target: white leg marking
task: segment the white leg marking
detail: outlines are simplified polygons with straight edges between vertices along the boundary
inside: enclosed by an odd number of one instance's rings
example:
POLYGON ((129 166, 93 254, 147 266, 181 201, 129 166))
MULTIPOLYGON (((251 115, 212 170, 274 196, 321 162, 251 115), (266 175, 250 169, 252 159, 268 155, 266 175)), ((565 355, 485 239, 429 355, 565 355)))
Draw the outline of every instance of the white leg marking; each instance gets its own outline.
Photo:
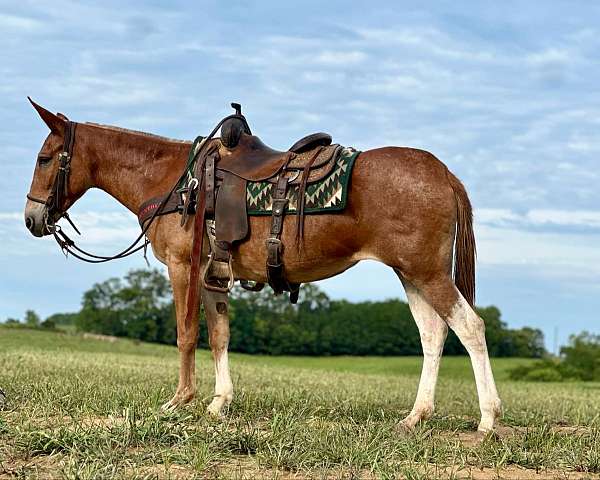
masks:
POLYGON ((421 375, 415 403, 409 415, 400 424, 407 429, 412 429, 419 421, 428 419, 432 416, 434 409, 434 400, 440 362, 447 333, 447 325, 429 304, 418 290, 410 282, 403 280, 409 303, 410 309, 419 330, 424 355, 421 375))
POLYGON ((207 408, 209 413, 219 416, 223 413, 223 408, 228 406, 231 402, 233 398, 233 386, 230 376, 228 360, 228 351, 225 349, 218 353, 213 352, 215 371, 215 394, 211 403, 207 408))
POLYGON ((227 300, 227 295, 203 290, 203 300, 209 333, 209 341, 215 369, 215 393, 212 401, 207 408, 208 412, 217 416, 221 415, 224 408, 230 404, 233 398, 233 387, 230 375, 228 359, 228 345, 230 336, 227 300))
POLYGON ((484 432, 492 430, 496 420, 501 414, 501 402, 498 395, 490 363, 485 337, 485 325, 483 321, 459 293, 459 298, 446 321, 450 327, 457 335, 459 339, 465 347, 470 356, 474 373, 479 399, 481 414, 481 419, 478 430, 484 432))

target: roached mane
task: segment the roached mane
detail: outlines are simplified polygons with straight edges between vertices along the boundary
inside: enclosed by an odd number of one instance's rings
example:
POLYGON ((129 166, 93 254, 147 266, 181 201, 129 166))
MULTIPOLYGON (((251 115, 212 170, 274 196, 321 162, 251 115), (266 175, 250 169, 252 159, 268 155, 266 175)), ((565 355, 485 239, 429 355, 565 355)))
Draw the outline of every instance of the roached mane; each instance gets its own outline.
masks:
POLYGON ((171 142, 182 143, 192 143, 186 140, 175 139, 163 136, 136 130, 119 127, 92 122, 85 122, 86 126, 87 125, 98 127, 104 129, 120 132, 153 138, 159 140, 171 142))

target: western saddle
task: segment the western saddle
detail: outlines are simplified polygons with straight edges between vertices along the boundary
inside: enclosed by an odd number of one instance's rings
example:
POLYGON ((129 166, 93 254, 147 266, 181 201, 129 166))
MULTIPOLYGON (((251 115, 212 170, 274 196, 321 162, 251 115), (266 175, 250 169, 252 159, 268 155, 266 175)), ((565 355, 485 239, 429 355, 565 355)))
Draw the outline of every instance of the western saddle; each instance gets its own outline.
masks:
MULTIPOLYGON (((197 312, 197 287, 200 276, 200 258, 205 229, 209 240, 209 257, 202 276, 203 287, 211 291, 227 292, 232 288, 235 280, 233 275, 231 251, 234 246, 246 239, 249 233, 246 196, 247 182, 267 182, 272 184, 271 228, 266 241, 267 258, 266 269, 268 282, 277 295, 285 291, 290 292, 290 302, 296 303, 300 285, 288 281, 285 274, 281 237, 284 217, 288 204, 288 190, 290 186, 298 189, 296 238, 299 246, 303 238, 304 200, 307 185, 320 180, 333 170, 342 149, 340 145, 331 145, 332 137, 325 133, 317 133, 304 137, 292 145, 288 151, 277 151, 265 145, 258 137, 253 135, 238 103, 231 103, 236 113, 222 120, 208 137, 199 137, 192 147, 189 165, 193 164, 193 175, 185 187, 179 190, 180 198, 181 224, 185 225, 190 215, 194 214, 194 239, 192 249, 192 262, 188 300, 188 320, 197 312), (221 131, 221 138, 213 138, 219 127, 221 131)), ((242 287, 255 291, 262 289, 264 284, 241 280, 242 287)))

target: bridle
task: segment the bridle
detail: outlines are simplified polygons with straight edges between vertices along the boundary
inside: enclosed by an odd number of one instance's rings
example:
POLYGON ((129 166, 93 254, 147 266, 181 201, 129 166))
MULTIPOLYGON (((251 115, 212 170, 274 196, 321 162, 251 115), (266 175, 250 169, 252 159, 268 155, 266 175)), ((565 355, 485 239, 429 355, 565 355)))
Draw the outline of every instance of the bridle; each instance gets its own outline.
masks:
POLYGON ((71 167, 71 162, 75 138, 77 122, 68 121, 65 133, 62 152, 58 155, 59 166, 49 195, 46 200, 39 199, 27 193, 27 198, 32 201, 43 205, 46 207, 44 219, 44 226, 51 234, 56 228, 56 221, 63 217, 70 223, 77 233, 81 234, 70 218, 64 206, 65 201, 68 194, 68 184, 71 167))
POLYGON ((146 255, 149 241, 146 235, 154 221, 162 212, 165 206, 180 184, 188 174, 188 168, 206 147, 224 122, 229 119, 234 118, 241 119, 249 130, 245 117, 238 113, 223 118, 207 137, 198 137, 194 143, 198 142, 198 147, 195 151, 191 148, 188 160, 188 164, 179 178, 151 216, 145 223, 140 234, 127 248, 112 256, 105 256, 93 254, 82 249, 68 236, 56 222, 62 218, 66 219, 78 234, 82 235, 71 219, 64 206, 68 193, 68 185, 77 123, 67 120, 67 124, 62 151, 59 155, 59 167, 48 198, 44 201, 27 193, 27 198, 33 202, 41 204, 47 208, 44 217, 45 227, 54 237, 65 256, 69 254, 78 259, 88 263, 102 263, 129 256, 143 249, 146 262, 148 262, 146 255))
MULTIPOLYGON (((82 234, 71 219, 65 207, 68 191, 68 186, 71 168, 77 123, 67 119, 62 152, 58 156, 59 165, 49 196, 44 200, 27 193, 27 198, 33 202, 45 205, 44 220, 44 228, 53 235, 56 241, 65 255, 71 254, 80 260, 90 263, 103 263, 114 259, 126 257, 143 249, 145 258, 148 242, 146 232, 156 215, 151 218, 142 232, 128 248, 112 256, 95 255, 80 248, 67 235, 57 223, 61 218, 65 218, 79 235, 82 234), (143 240, 143 245, 137 245, 143 240)), ((163 210, 161 205, 157 211, 163 210)))

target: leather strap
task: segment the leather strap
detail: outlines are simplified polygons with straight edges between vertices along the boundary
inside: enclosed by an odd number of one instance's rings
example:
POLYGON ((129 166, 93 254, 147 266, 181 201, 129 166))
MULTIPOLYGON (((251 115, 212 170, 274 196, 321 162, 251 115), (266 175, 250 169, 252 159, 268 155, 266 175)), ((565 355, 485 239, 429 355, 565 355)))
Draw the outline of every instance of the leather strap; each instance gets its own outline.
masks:
POLYGON ((199 285, 202 249, 204 234, 206 207, 205 182, 205 165, 208 157, 215 153, 215 148, 209 148, 197 161, 195 172, 196 178, 198 179, 197 200, 197 205, 194 220, 194 225, 189 282, 188 288, 187 307, 185 322, 186 327, 189 328, 198 317, 199 307, 199 285))
POLYGON ((272 216, 270 234, 266 241, 267 253, 267 276, 268 282, 276 294, 280 294, 287 289, 287 282, 284 276, 282 257, 283 250, 282 243, 280 239, 283 227, 283 220, 288 201, 286 196, 287 192, 288 180, 286 176, 282 174, 278 179, 273 197, 272 216))
POLYGON ((304 219, 305 195, 310 169, 321 152, 325 147, 321 146, 316 150, 314 154, 307 163, 304 169, 298 191, 297 205, 296 232, 296 242, 298 247, 303 246, 304 230, 304 219))
POLYGON ((205 172, 205 194, 206 198, 205 203, 205 213, 208 218, 213 218, 215 211, 215 154, 211 154, 206 157, 205 172))

